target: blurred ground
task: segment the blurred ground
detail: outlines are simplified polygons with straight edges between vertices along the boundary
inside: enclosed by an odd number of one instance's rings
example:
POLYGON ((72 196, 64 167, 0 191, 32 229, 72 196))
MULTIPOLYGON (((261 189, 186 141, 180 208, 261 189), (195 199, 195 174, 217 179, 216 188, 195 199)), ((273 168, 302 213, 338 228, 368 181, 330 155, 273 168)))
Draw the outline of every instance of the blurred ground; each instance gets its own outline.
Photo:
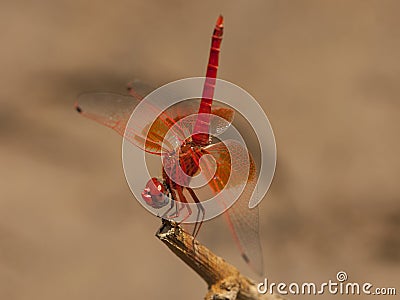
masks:
MULTIPOLYGON (((0 299, 135 299, 141 297, 148 299, 202 299, 206 286, 153 236, 160 222, 148 213, 133 199, 124 179, 120 154, 120 138, 112 132, 79 116, 72 107, 76 95, 87 90, 124 91, 125 83, 134 77, 156 86, 176 79, 204 74, 208 52, 210 32, 218 14, 223 13, 227 21, 219 77, 241 85, 260 101, 274 128, 278 149, 277 172, 271 190, 261 205, 262 234, 268 279, 277 282, 310 281, 323 282, 334 278, 338 271, 345 270, 352 281, 370 281, 376 286, 400 286, 400 184, 399 98, 400 94, 400 28, 398 18, 400 3, 395 1, 236 1, 123 1, 3 1, 0 5, 0 77, 1 81, 0 98, 0 299)), ((200 239, 229 261, 246 270, 222 221, 205 227, 200 239)), ((334 299, 340 296, 323 295, 320 299, 334 299)))

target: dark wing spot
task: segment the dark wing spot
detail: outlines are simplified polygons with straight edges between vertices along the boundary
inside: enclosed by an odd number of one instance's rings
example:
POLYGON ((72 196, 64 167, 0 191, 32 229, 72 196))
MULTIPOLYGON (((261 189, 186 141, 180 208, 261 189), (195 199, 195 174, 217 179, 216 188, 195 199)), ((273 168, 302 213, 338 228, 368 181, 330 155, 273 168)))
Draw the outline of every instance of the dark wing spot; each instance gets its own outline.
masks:
POLYGON ((80 113, 82 113, 82 109, 78 106, 75 107, 77 112, 80 113))
POLYGON ((250 261, 246 254, 242 254, 242 258, 244 259, 246 263, 249 263, 250 261))

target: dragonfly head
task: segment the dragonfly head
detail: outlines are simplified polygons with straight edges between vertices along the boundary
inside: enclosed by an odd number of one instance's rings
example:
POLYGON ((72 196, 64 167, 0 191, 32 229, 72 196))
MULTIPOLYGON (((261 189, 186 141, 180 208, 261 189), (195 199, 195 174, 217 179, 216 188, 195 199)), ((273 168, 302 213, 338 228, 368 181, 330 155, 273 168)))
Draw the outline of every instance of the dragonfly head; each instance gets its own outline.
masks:
POLYGON ((168 204, 169 203, 169 199, 167 195, 168 193, 167 189, 164 185, 159 179, 155 178, 151 178, 147 183, 145 188, 141 194, 144 201, 149 205, 154 208, 161 208, 168 204))

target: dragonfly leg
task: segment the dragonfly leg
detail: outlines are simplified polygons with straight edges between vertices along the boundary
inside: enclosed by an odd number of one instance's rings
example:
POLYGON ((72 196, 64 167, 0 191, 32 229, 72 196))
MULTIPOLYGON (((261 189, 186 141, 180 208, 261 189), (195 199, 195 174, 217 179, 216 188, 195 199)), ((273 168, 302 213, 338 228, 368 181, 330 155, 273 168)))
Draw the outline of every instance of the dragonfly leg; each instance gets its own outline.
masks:
POLYGON ((169 219, 173 217, 173 215, 168 215, 171 210, 175 207, 176 207, 176 215, 177 213, 177 205, 178 205, 175 200, 171 199, 171 201, 169 202, 171 202, 170 206, 167 211, 166 211, 162 214, 161 218, 165 219, 169 219))
POLYGON ((203 223, 205 215, 205 210, 203 206, 195 193, 192 188, 187 187, 187 189, 189 192, 192 198, 196 204, 198 209, 197 214, 197 216, 195 226, 193 230, 193 236, 195 239, 198 234, 203 223), (200 213, 202 214, 201 219, 200 217, 200 213))
POLYGON ((175 217, 179 216, 181 211, 186 208, 187 204, 177 201, 176 202, 176 206, 175 217))
POLYGON ((176 200, 171 200, 171 205, 169 209, 164 213, 162 217, 166 217, 165 216, 169 219, 173 219, 179 217, 181 211, 185 208, 186 208, 187 204, 181 202, 176 200), (169 215, 168 214, 175 206, 175 211, 173 214, 169 215))
MULTIPOLYGON (((171 205, 169 209, 163 214, 163 217, 168 217, 166 218, 171 219, 175 218, 179 216, 178 206, 179 202, 177 198, 177 196, 174 190, 171 188, 169 188, 171 195, 171 205), (168 215, 170 212, 175 206, 175 213, 170 215, 168 215)), ((171 183, 169 179, 167 181, 167 185, 170 187, 171 187, 171 183)))
POLYGON ((180 202, 184 204, 187 209, 188 214, 182 219, 183 220, 178 223, 183 223, 192 213, 192 211, 186 198, 183 193, 182 187, 178 185, 176 189, 179 197, 180 202))

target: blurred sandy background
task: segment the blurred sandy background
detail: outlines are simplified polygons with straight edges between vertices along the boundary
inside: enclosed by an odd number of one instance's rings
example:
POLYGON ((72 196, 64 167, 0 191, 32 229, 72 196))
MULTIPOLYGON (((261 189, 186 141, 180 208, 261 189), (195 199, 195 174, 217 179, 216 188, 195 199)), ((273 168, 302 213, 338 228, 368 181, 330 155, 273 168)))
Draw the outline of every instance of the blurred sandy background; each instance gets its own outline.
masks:
MULTIPOLYGON (((352 281, 370 281, 376 286, 400 286, 400 161, 399 122, 400 104, 400 3, 395 1, 189 1, 2 1, 0 5, 0 139, 0 299, 138 299, 202 299, 206 291, 206 285, 153 236, 160 221, 146 212, 132 197, 124 178, 121 161, 121 139, 113 132, 78 115, 73 109, 74 98, 82 91, 103 90, 122 92, 130 79, 139 78, 155 86, 177 79, 204 74, 213 23, 220 12, 224 15, 226 28, 222 49, 220 77, 241 85, 258 99, 272 122, 278 146, 278 167, 271 190, 261 205, 262 235, 267 274, 270 281, 301 282, 314 280, 318 283, 333 279, 338 271, 345 270, 352 281)), ((200 239, 217 253, 247 272, 223 223, 217 221, 205 227, 200 239)), ((337 299, 341 297, 325 295, 319 299, 337 299)))

